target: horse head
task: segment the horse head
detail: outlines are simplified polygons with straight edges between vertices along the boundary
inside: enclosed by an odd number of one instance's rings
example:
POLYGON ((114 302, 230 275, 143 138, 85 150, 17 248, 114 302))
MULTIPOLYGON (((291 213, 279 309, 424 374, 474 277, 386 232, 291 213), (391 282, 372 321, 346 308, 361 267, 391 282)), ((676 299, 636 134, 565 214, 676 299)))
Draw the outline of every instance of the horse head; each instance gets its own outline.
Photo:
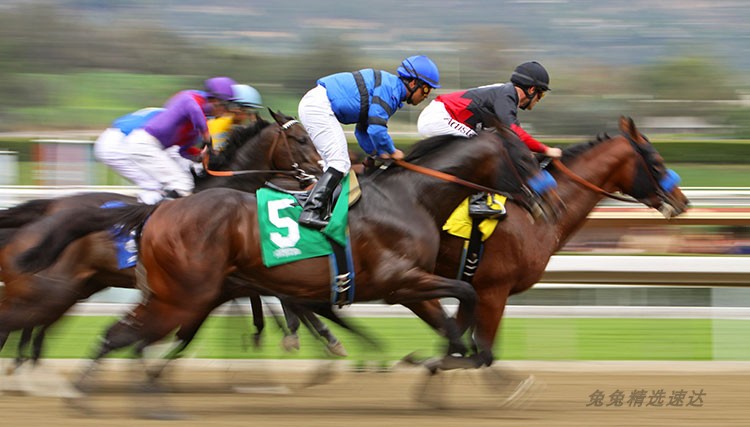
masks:
POLYGON ((637 128, 630 117, 621 117, 619 123, 621 134, 613 137, 601 136, 594 141, 565 148, 563 159, 566 161, 554 163, 558 169, 574 182, 599 195, 627 201, 637 201, 647 206, 658 210, 667 218, 675 217, 686 210, 689 202, 679 187, 679 177, 676 172, 666 167, 663 159, 652 144, 637 128), (618 190, 634 199, 624 198, 611 193, 618 190), (565 163, 570 163, 575 172, 566 168, 565 163))
POLYGON ((624 185, 623 190, 647 206, 658 210, 666 218, 672 218, 682 213, 687 209, 689 202, 678 185, 681 178, 676 172, 666 167, 662 157, 651 143, 637 128, 632 118, 622 116, 619 121, 619 127, 624 137, 628 139, 636 155, 634 156, 630 174, 627 178, 629 184, 624 185))
POLYGON ((279 133, 271 154, 272 165, 279 170, 295 170, 294 178, 299 182, 300 188, 304 188, 316 182, 318 176, 322 174, 322 160, 306 130, 300 122, 291 116, 269 109, 271 115, 279 127, 279 133))
POLYGON ((265 181, 272 180, 282 187, 292 189, 296 186, 303 189, 313 183, 322 172, 320 157, 302 125, 292 117, 271 110, 275 122, 270 122, 260 119, 249 125, 233 129, 228 138, 224 151, 212 154, 209 163, 210 174, 217 175, 221 179, 205 179, 196 184, 196 188, 227 187, 251 192, 262 186, 265 181))

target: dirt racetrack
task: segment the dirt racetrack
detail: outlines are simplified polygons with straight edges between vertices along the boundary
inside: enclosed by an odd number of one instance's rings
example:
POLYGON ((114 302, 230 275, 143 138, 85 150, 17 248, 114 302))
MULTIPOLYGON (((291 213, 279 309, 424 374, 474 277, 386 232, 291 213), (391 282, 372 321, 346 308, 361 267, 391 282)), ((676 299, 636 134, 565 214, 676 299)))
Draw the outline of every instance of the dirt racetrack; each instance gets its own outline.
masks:
POLYGON ((249 364, 180 361, 164 378, 164 393, 142 393, 133 378, 141 378, 135 367, 107 367, 110 361, 97 374, 98 383, 90 396, 72 401, 84 404, 82 410, 73 408, 62 397, 30 395, 32 389, 43 394, 66 393, 59 382, 73 371, 73 365, 45 367, 40 371, 0 377, 0 426, 160 426, 172 424, 186 426, 409 426, 710 426, 749 425, 747 394, 750 389, 750 365, 743 363, 697 362, 504 362, 494 370, 513 380, 513 386, 503 383, 497 375, 465 371, 447 372, 433 378, 428 388, 436 392, 419 401, 415 398, 428 375, 420 368, 397 368, 385 373, 353 373, 342 363, 257 361, 249 364), (503 406, 504 400, 526 374, 533 374, 535 381, 518 392, 519 397, 503 406), (304 386, 322 374, 330 374, 329 382, 309 387, 304 386), (137 419, 159 416, 178 420, 137 419), (493 392, 486 386, 493 383, 493 392))

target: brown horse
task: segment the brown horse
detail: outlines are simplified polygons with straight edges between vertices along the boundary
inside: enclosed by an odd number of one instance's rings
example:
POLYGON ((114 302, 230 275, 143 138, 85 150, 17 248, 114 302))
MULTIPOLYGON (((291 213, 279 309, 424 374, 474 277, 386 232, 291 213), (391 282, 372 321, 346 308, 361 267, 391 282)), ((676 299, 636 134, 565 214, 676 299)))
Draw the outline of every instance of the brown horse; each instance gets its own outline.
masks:
MULTIPOLYGON (((653 146, 638 130, 632 119, 622 117, 620 121, 621 135, 572 146, 565 149, 561 164, 555 162, 548 168, 558 183, 558 194, 567 207, 556 221, 537 222, 514 204, 507 205, 508 216, 485 242, 480 263, 472 283, 479 296, 476 320, 473 330, 473 337, 478 348, 477 363, 489 366, 493 360, 493 348, 508 297, 528 289, 540 280, 551 257, 584 223, 588 215, 603 197, 617 191, 630 195, 636 200, 663 213, 666 218, 675 217, 687 209, 688 201, 674 180, 675 176, 665 166, 662 158, 653 146)), ((463 243, 461 238, 443 233, 436 273, 448 277, 456 277, 463 243)), ((470 324, 473 318, 460 322, 464 325, 470 324)))
MULTIPOLYGON (((109 232, 93 234, 75 243, 57 263, 41 275, 22 274, 13 267, 15 256, 36 243, 40 234, 58 227, 67 211, 77 209, 95 209, 109 201, 135 202, 134 198, 112 193, 87 193, 56 199, 38 200, 25 203, 0 214, 0 225, 9 233, 0 254, 0 263, 5 284, 5 295, 0 304, 0 349, 11 330, 25 328, 19 347, 19 353, 30 339, 31 327, 42 325, 34 340, 32 360, 39 359, 45 330, 76 302, 108 287, 133 288, 135 283, 134 268, 118 268, 112 236, 109 232)), ((227 149, 211 163, 215 167, 225 167, 231 170, 252 170, 241 174, 225 177, 210 177, 197 180, 196 191, 217 186, 226 186, 244 191, 254 191, 277 172, 286 178, 279 185, 290 185, 289 180, 301 188, 307 186, 320 170, 319 157, 303 128, 290 117, 271 111, 276 123, 272 125, 262 120, 252 126, 235 131, 230 137, 227 149)), ((312 317, 317 332, 324 335, 331 345, 333 351, 343 351, 322 322, 312 317)), ((263 316, 254 315, 253 319, 257 329, 256 342, 263 327, 263 316)), ((255 314, 261 313, 259 295, 250 295, 255 314)), ((291 332, 295 332, 297 324, 290 325, 291 332)))
MULTIPOLYGON (((659 183, 669 176, 662 159, 647 139, 639 132, 631 118, 622 118, 619 123, 622 135, 566 148, 563 162, 572 172, 563 173, 563 168, 553 166, 549 168, 559 183, 559 195, 568 204, 564 214, 554 222, 538 222, 515 204, 508 204, 509 215, 507 220, 501 223, 494 233, 484 244, 483 259, 472 283, 480 296, 477 323, 473 334, 481 354, 479 364, 491 364, 493 359, 492 350, 508 296, 528 289, 540 279, 550 258, 582 225, 588 214, 604 195, 601 191, 594 191, 590 188, 601 188, 608 192, 619 191, 632 195, 646 205, 661 210, 667 218, 681 214, 687 207, 687 200, 677 186, 669 187, 667 192, 659 183), (587 187, 582 181, 589 182, 587 187)), ((463 240, 444 233, 441 237, 441 245, 436 272, 446 277, 456 277, 463 240)), ((430 318, 435 310, 440 310, 439 304, 432 302, 421 304, 412 304, 410 308, 424 318, 430 318)))
MULTIPOLYGON (((84 221, 71 220, 65 229, 48 235, 41 245, 19 258, 20 266, 29 271, 46 266, 45 257, 52 256, 76 237, 116 223, 136 228, 148 217, 141 240, 141 259, 148 273, 149 296, 132 314, 110 329, 95 360, 115 349, 137 343, 136 354, 174 329, 196 330, 213 308, 217 296, 223 294, 225 277, 241 277, 254 291, 328 306, 330 296, 329 267, 327 258, 313 258, 271 268, 265 267, 261 260, 256 200, 253 195, 223 189, 203 192, 184 199, 167 202, 157 207, 137 206, 96 213, 84 221)), ((390 168, 382 172, 361 178, 362 198, 348 213, 356 282, 355 301, 382 300, 407 306, 434 328, 448 337, 451 351, 462 352, 466 349, 460 339, 460 332, 439 306, 436 299, 453 297, 462 302, 460 310, 464 321, 471 318, 475 299, 473 289, 464 282, 433 275, 439 242, 439 228, 459 202, 476 190, 397 168, 390 168)), ((418 165, 455 175, 476 184, 497 188, 507 172, 506 154, 502 139, 495 134, 484 133, 469 141, 453 137, 436 137, 417 143, 407 159, 418 165)))

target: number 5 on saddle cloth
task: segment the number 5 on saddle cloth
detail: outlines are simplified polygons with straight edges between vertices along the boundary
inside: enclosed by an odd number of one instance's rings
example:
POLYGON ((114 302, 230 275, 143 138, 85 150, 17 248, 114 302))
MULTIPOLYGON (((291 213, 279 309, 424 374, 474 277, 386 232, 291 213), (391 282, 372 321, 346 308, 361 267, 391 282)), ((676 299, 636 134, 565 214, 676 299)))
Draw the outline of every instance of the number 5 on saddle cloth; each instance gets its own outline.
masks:
POLYGON ((336 199, 328 226, 319 231, 298 225, 298 220, 306 192, 290 192, 271 185, 260 189, 256 193, 262 257, 265 266, 270 267, 314 257, 329 256, 331 270, 332 304, 336 304, 340 307, 353 301, 355 288, 354 283, 354 271, 349 239, 347 218, 349 206, 358 200, 360 192, 358 183, 354 174, 350 173, 341 181, 341 190, 336 199))

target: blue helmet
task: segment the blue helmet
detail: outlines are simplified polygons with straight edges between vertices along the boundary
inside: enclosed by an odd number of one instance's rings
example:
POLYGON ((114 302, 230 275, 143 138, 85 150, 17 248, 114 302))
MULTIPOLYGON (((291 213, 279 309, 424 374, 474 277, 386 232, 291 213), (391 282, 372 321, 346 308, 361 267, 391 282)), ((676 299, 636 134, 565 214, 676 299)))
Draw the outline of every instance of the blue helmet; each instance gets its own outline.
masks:
POLYGON ((406 58, 397 69, 397 72, 399 76, 407 78, 417 78, 433 88, 440 88, 439 80, 440 78, 438 69, 434 62, 424 55, 417 55, 406 58))
POLYGON ((233 93, 233 97, 229 100, 244 107, 257 108, 262 108, 263 106, 262 98, 258 90, 257 90, 251 86, 242 84, 236 84, 231 86, 233 93))
POLYGON ((238 83, 229 77, 214 77, 206 80, 205 79, 204 86, 209 95, 224 101, 230 101, 233 95, 232 86, 238 83))

